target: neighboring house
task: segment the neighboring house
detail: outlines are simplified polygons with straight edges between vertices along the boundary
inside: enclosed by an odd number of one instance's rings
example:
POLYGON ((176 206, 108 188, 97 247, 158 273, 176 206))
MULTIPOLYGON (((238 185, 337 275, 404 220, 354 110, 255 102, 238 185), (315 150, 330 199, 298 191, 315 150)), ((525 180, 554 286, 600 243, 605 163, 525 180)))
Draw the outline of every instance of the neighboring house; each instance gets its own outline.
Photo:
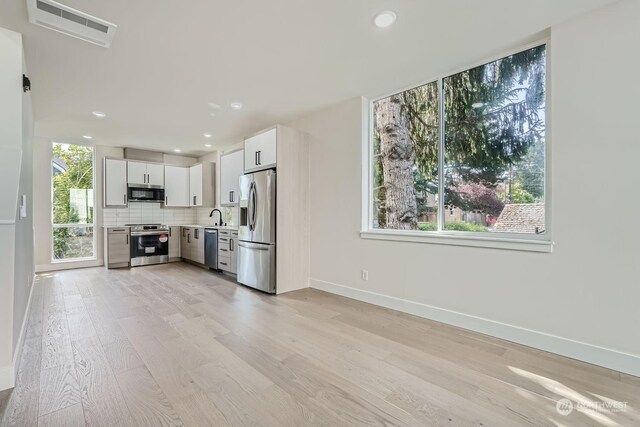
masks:
POLYGON ((55 175, 63 173, 67 171, 68 167, 66 164, 62 159, 58 158, 53 158, 52 163, 52 175, 55 175))
POLYGON ((497 232, 518 233, 539 233, 544 231, 545 223, 545 207, 544 203, 534 203, 530 204, 507 204, 502 211, 495 223, 493 231, 497 232))

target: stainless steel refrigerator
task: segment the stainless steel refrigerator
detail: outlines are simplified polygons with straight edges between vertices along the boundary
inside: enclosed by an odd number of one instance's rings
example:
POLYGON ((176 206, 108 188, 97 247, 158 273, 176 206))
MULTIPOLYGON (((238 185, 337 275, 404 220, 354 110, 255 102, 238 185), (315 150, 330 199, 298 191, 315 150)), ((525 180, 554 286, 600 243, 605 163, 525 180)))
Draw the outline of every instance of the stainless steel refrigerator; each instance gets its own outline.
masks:
POLYGON ((270 293, 276 293, 276 170, 268 170, 240 176, 240 196, 239 200, 240 210, 237 279, 239 283, 270 293))

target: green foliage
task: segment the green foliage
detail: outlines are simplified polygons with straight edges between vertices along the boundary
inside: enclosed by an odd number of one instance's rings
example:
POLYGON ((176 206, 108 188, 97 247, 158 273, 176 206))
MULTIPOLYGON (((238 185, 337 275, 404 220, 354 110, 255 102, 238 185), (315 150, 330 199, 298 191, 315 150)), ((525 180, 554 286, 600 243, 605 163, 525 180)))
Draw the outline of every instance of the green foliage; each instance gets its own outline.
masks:
MULTIPOLYGON (((83 189, 86 195, 88 190, 93 190, 93 148, 75 145, 57 144, 53 143, 53 157, 60 160, 67 168, 65 172, 54 174, 52 178, 53 188, 53 224, 93 223, 93 207, 88 204, 83 212, 78 212, 77 207, 72 206, 72 189, 75 193, 82 194, 83 189)), ((92 230, 86 230, 80 228, 55 228, 54 233, 54 256, 56 259, 92 256, 92 248, 88 249, 88 241, 93 242, 92 230)))
MULTIPOLYGON (((465 222, 448 222, 444 224, 444 229, 448 231, 457 231, 480 232, 487 232, 487 227, 479 225, 469 223, 465 222)), ((425 223, 419 223, 417 228, 421 231, 437 231, 437 224, 434 222, 427 222, 425 223)))
POLYGON ((511 185, 511 196, 509 200, 509 189, 507 188, 506 192, 499 195, 498 197, 502 202, 507 203, 525 204, 532 203, 536 203, 536 198, 522 187, 522 185, 518 180, 511 185))
POLYGON ((458 231, 479 232, 487 232, 487 227, 479 225, 469 223, 465 222, 449 222, 445 224, 444 229, 448 231, 458 231))
MULTIPOLYGON (((521 188, 533 197, 534 201, 541 201, 544 197, 544 183, 545 161, 545 145, 543 141, 539 143, 532 145, 527 153, 519 163, 516 168, 515 175, 515 180, 521 188)), ((531 202, 522 202, 525 203, 533 203, 531 202)))
POLYGON ((422 223, 418 223, 418 230, 423 231, 437 231, 437 223, 433 222, 424 222, 422 223))
POLYGON ((517 163, 544 134, 545 124, 542 110, 545 99, 545 62, 546 50, 543 45, 464 72, 445 78, 444 82, 445 100, 445 159, 451 170, 465 181, 496 184, 512 164, 517 163))

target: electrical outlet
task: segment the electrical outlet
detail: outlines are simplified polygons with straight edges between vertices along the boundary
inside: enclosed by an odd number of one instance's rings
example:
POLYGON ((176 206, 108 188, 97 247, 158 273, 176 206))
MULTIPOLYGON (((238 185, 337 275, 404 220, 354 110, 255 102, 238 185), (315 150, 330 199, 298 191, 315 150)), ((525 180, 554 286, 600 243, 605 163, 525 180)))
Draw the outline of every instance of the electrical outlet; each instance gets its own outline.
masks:
POLYGON ((367 270, 362 270, 361 273, 361 279, 365 281, 368 281, 369 274, 367 270))

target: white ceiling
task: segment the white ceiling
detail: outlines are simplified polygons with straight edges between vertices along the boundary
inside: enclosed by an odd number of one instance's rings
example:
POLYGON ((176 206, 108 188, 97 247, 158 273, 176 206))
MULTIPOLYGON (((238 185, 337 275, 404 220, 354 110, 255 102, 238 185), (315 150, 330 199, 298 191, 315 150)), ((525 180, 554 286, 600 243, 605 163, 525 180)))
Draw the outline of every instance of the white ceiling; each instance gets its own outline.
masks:
POLYGON ((109 50, 27 23, 26 0, 0 0, 0 26, 23 33, 36 119, 36 135, 70 143, 84 141, 81 135, 92 135, 96 144, 137 147, 168 151, 181 147, 184 153, 201 154, 207 141, 213 144, 212 150, 240 141, 241 137, 276 123, 282 123, 322 107, 359 95, 375 97, 474 63, 518 43, 570 17, 614 0, 187 0, 61 0, 65 4, 118 25, 117 34, 109 50), (371 24, 374 14, 392 8, 399 18, 391 28, 380 29, 371 24), (246 108, 232 112, 229 103, 240 100, 246 108), (97 119, 90 114, 96 109, 108 113, 107 119, 97 119), (220 110, 212 110, 208 102, 220 104, 220 110), (202 137, 205 131, 214 134, 210 141, 202 137))

